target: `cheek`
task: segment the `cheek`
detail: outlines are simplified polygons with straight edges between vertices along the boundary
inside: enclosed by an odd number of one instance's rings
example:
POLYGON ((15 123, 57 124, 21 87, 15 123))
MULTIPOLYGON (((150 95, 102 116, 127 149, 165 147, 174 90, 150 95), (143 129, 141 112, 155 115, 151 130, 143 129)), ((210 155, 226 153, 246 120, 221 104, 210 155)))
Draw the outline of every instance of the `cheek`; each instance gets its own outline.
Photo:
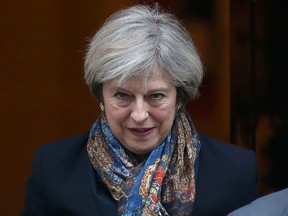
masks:
POLYGON ((175 116, 176 108, 175 110, 174 106, 170 106, 172 107, 169 109, 161 110, 155 110, 152 117, 161 125, 161 130, 164 131, 170 130, 174 120, 175 116))
POLYGON ((126 110, 121 109, 111 106, 110 108, 106 109, 105 108, 105 112, 109 125, 112 127, 117 125, 120 126, 120 124, 124 122, 129 116, 129 112, 125 111, 126 110))

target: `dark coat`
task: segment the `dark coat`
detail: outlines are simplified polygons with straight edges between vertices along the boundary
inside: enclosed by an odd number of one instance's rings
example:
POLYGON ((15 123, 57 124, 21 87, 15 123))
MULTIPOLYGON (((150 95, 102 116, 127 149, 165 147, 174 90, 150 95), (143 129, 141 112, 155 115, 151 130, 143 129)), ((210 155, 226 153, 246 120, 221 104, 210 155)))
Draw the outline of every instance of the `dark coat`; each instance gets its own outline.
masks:
MULTIPOLYGON (((27 188, 24 208, 21 215, 24 216, 88 216, 110 216, 117 215, 117 202, 113 199, 108 190, 99 180, 89 160, 86 145, 88 137, 88 132, 79 136, 60 141, 56 143, 42 146, 38 151, 33 162, 32 173, 27 182, 27 188)), ((254 151, 243 149, 231 144, 226 144, 212 139, 200 134, 201 146, 198 175, 196 183, 196 198, 194 208, 193 216, 207 215, 211 216, 216 215, 225 215, 234 210, 249 203, 258 197, 258 192, 256 183, 257 179, 257 167, 254 151)))

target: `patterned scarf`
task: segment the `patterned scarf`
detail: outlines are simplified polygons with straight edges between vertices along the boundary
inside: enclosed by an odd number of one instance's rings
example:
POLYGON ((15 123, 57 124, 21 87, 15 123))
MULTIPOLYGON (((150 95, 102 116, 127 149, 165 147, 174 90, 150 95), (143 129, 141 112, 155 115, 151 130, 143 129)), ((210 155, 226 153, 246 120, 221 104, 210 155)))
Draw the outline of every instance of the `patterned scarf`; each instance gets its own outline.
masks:
POLYGON ((191 215, 195 198, 195 183, 197 171, 198 157, 201 145, 191 119, 186 111, 177 112, 171 131, 165 140, 151 152, 146 160, 139 162, 133 153, 127 152, 112 133, 104 113, 101 113, 91 129, 87 145, 87 148, 90 160, 98 175, 108 188, 115 200, 118 200, 118 215, 142 216, 147 215, 191 215))

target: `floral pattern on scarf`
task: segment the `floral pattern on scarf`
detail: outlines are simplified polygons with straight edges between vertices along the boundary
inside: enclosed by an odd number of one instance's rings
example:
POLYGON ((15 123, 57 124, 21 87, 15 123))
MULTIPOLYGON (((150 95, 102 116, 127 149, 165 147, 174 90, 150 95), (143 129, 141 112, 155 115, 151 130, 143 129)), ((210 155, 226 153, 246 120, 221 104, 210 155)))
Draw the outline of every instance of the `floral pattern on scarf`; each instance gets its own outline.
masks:
POLYGON ((118 215, 142 216, 147 215, 191 215, 195 198, 195 184, 197 171, 198 157, 201 145, 189 114, 185 111, 179 111, 176 115, 171 131, 163 142, 152 151, 146 160, 138 162, 134 154, 126 151, 113 134, 104 113, 101 113, 91 129, 87 145, 88 154, 91 162, 98 175, 107 187, 115 200, 118 200, 118 215))

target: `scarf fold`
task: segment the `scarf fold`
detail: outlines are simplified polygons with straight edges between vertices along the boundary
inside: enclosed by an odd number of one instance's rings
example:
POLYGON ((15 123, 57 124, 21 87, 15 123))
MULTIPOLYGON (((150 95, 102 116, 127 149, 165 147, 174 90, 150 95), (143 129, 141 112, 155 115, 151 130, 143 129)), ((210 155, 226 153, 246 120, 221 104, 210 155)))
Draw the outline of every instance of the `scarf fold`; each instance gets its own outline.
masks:
POLYGON ((201 145, 192 121, 189 115, 186 111, 179 111, 176 115, 171 131, 163 142, 152 151, 146 160, 139 162, 133 153, 127 152, 113 134, 103 111, 92 126, 88 140, 87 147, 88 154, 91 162, 101 180, 103 181, 115 200, 118 200, 118 215, 125 215, 137 216, 152 215, 192 215, 193 205, 195 198, 195 186, 197 170, 198 169, 197 162, 201 145))

